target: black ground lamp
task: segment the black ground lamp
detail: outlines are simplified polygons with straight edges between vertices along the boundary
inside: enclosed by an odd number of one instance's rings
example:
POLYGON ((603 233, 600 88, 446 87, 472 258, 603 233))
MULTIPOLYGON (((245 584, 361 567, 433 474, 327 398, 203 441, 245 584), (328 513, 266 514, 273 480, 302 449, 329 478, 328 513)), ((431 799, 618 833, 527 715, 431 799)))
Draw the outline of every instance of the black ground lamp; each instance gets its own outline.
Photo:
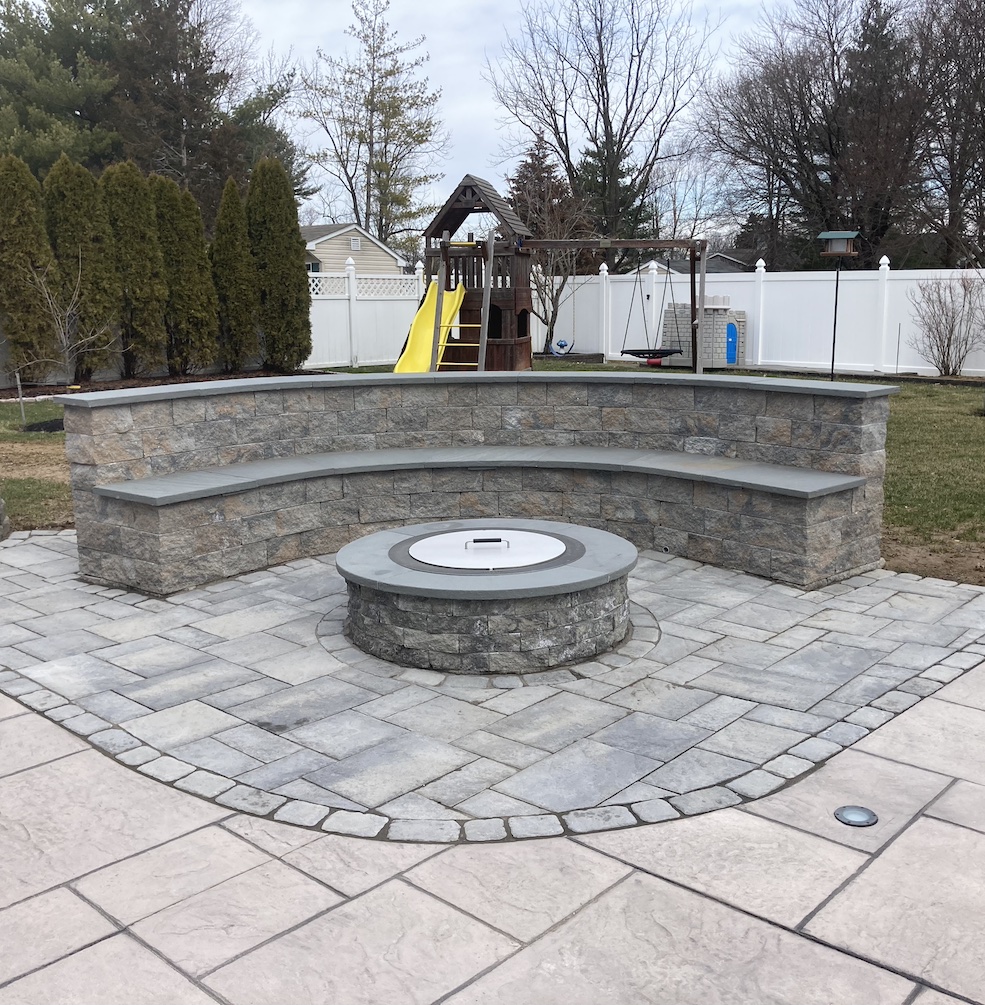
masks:
POLYGON ((831 231, 819 234, 817 238, 825 243, 821 253, 821 257, 835 257, 837 260, 835 289, 830 380, 835 381, 835 356, 838 302, 840 273, 844 257, 855 257, 859 254, 855 247, 855 241, 859 236, 859 231, 831 231))

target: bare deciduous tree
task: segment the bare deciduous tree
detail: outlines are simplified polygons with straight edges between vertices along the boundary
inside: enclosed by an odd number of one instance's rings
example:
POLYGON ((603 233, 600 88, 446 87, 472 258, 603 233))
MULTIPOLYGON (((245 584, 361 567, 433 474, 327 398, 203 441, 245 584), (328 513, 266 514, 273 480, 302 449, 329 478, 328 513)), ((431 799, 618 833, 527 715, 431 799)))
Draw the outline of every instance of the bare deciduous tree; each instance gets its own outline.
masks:
POLYGON ((81 252, 78 263, 69 283, 64 282, 64 275, 57 277, 53 267, 29 274, 26 279, 36 292, 49 329, 50 337, 46 347, 55 350, 50 357, 40 353, 26 361, 24 366, 40 373, 60 370, 67 381, 73 380, 84 358, 101 356, 118 345, 116 312, 109 310, 101 316, 84 307, 85 279, 81 252))
POLYGON ((893 227, 911 219, 922 182, 928 87, 928 52, 915 39, 912 14, 900 4, 878 0, 796 0, 792 8, 768 15, 757 32, 740 43, 740 69, 719 84, 708 101, 709 130, 720 153, 741 174, 748 175, 747 189, 779 186, 781 198, 788 197, 806 231, 856 229, 863 235, 861 265, 873 266, 880 255, 879 246, 893 227))
POLYGON ((585 196, 585 164, 590 165, 593 224, 598 232, 622 237, 638 222, 631 219, 650 190, 659 164, 668 157, 664 144, 706 80, 713 54, 709 45, 711 25, 695 20, 690 0, 565 0, 561 3, 531 0, 522 7, 516 31, 509 35, 500 58, 487 64, 487 74, 499 102, 519 128, 526 145, 532 137, 542 136, 574 191, 585 196))
POLYGON ((919 281, 916 290, 909 295, 918 332, 909 341, 910 346, 936 367, 942 376, 957 376, 961 374, 968 356, 977 349, 985 348, 985 279, 978 271, 968 270, 956 278, 919 281))

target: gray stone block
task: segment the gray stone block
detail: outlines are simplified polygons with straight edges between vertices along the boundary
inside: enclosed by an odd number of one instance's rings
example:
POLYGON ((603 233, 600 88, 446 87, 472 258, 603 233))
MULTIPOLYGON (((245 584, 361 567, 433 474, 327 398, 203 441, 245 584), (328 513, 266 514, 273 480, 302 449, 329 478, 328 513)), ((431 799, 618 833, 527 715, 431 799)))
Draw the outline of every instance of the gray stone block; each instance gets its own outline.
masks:
POLYGON ((738 804, 742 800, 736 793, 725 787, 718 786, 710 788, 693 791, 671 798, 670 802, 682 815, 694 815, 738 804))

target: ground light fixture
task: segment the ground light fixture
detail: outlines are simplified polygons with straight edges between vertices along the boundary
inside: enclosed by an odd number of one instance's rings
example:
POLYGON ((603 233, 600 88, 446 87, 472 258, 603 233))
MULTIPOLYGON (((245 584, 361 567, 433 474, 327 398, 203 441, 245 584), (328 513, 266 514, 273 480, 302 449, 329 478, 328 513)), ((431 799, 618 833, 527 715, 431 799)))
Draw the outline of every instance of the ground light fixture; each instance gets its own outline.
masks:
POLYGON ((857 827, 866 827, 874 825, 878 820, 877 814, 867 807, 855 805, 844 805, 834 811, 835 818, 840 822, 848 826, 857 827))
POLYGON ((824 242, 820 257, 833 257, 837 258, 835 287, 830 380, 835 381, 835 355, 840 271, 842 267, 842 260, 846 257, 857 257, 858 253, 855 247, 855 241, 859 236, 859 231, 829 231, 818 234, 818 239, 824 242))

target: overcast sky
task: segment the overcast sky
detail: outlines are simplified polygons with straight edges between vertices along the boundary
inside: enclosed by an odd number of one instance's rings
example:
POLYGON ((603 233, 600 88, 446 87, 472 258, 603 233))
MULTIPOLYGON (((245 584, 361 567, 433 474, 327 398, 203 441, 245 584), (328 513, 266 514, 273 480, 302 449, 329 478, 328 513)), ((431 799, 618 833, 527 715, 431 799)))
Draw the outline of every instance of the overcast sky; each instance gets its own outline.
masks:
MULTIPOLYGON (((517 23, 522 0, 391 0, 388 20, 402 41, 425 35, 423 50, 430 54, 427 76, 442 92, 440 109, 450 140, 444 180, 436 186, 439 199, 450 193, 464 175, 470 173, 488 179, 502 192, 505 188, 504 177, 512 165, 500 162, 504 141, 501 110, 494 101, 489 86, 482 78, 486 57, 498 57, 509 25, 517 23)), ((347 0, 333 0, 320 4, 295 0, 241 0, 243 10, 259 30, 261 47, 285 54, 292 49, 295 61, 312 60, 318 48, 337 54, 353 44, 343 31, 354 20, 347 0)), ((751 26, 762 6, 761 0, 732 0, 725 4, 709 6, 712 18, 723 20, 722 40, 751 26)))

